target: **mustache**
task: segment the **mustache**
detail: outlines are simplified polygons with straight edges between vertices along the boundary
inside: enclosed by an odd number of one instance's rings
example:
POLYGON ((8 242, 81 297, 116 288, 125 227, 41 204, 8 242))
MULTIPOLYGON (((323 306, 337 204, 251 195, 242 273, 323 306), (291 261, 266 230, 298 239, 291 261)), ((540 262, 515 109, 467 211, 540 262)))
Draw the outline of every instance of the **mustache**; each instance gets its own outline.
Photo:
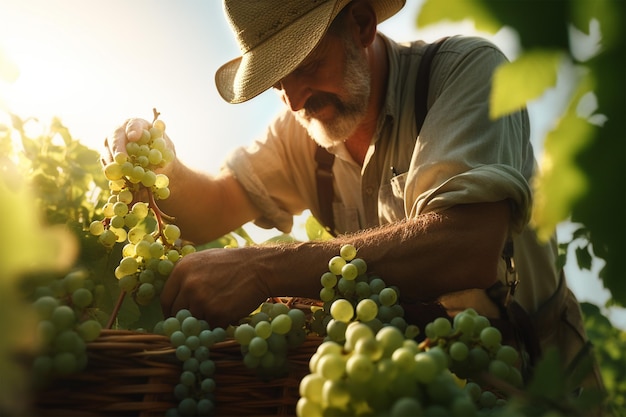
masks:
POLYGON ((314 96, 310 97, 306 102, 302 110, 303 116, 307 118, 311 118, 315 116, 320 110, 329 105, 333 106, 341 111, 344 107, 344 105, 338 97, 332 94, 328 93, 319 93, 314 96))

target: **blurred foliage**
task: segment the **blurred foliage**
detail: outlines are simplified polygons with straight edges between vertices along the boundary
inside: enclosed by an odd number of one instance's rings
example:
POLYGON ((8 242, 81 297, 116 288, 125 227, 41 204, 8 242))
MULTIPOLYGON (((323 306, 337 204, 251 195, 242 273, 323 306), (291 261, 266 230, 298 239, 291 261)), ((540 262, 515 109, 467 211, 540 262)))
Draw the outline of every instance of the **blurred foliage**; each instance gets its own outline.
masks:
MULTIPOLYGON (((621 0, 518 0, 514 1, 492 0, 426 0, 417 17, 417 27, 450 21, 473 20, 477 29, 494 33, 506 25, 519 33, 522 52, 514 61, 499 68, 494 76, 491 115, 497 117, 520 108, 555 86, 559 69, 564 66, 573 69, 577 76, 573 83, 568 105, 564 113, 554 121, 554 127, 545 138, 540 173, 533 185, 535 192, 533 223, 542 237, 549 236, 560 222, 567 220, 583 225, 586 231, 574 238, 586 237, 590 245, 583 247, 588 253, 605 261, 600 277, 612 296, 612 303, 626 307, 626 282, 622 260, 625 249, 626 218, 625 214, 626 140, 622 119, 626 113, 625 40, 624 26, 625 2, 621 0), (587 51, 580 51, 580 45, 570 42, 576 32, 587 46, 587 51)), ((589 257, 578 255, 579 266, 585 269, 589 257)))
POLYGON ((608 319, 602 315, 598 306, 590 303, 580 303, 585 319, 585 325, 589 337, 594 345, 595 351, 609 398, 608 397, 609 414, 615 416, 626 416, 626 331, 614 327, 608 319))

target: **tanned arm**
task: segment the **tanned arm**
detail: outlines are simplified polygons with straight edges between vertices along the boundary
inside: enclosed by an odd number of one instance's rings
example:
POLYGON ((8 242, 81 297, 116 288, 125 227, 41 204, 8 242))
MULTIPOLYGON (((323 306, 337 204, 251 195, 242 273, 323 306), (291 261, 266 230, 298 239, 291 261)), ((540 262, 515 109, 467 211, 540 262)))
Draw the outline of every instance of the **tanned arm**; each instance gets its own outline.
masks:
POLYGON ((269 296, 296 296, 319 298, 320 283, 319 278, 327 269, 328 260, 338 254, 342 244, 351 243, 357 247, 359 256, 367 262, 369 271, 375 271, 390 285, 399 286, 403 301, 429 300, 447 292, 471 288, 486 288, 496 280, 497 264, 508 233, 509 215, 509 203, 504 202, 460 205, 438 214, 431 214, 323 242, 307 242, 289 245, 271 246, 260 246, 202 251, 182 259, 168 279, 161 298, 164 311, 174 313, 182 308, 188 308, 196 315, 207 318, 213 326, 230 324, 247 315, 269 296))

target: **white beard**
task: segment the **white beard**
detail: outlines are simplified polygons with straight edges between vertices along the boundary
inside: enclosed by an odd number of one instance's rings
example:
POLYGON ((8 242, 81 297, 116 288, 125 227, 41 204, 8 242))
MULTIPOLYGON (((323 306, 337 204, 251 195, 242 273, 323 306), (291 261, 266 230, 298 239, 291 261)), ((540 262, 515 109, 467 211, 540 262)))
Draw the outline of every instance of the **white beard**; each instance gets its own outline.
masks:
POLYGON ((343 39, 346 47, 346 66, 344 76, 344 83, 345 93, 340 96, 328 94, 310 98, 305 107, 296 113, 295 117, 317 143, 324 147, 329 147, 343 142, 347 140, 364 118, 367 109, 370 92, 370 83, 371 77, 366 59, 359 55, 359 48, 352 43, 350 39, 343 39), (329 103, 335 107, 337 116, 329 122, 323 122, 315 118, 315 107, 321 107, 329 103))

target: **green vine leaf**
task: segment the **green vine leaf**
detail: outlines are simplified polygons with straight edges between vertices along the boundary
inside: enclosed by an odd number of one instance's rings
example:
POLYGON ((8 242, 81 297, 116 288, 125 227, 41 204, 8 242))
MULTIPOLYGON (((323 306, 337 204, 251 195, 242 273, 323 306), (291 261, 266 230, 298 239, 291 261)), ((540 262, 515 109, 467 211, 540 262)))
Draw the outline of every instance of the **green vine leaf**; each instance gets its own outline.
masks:
POLYGON ((513 62, 502 65, 495 71, 492 91, 490 99, 490 118, 495 119, 519 110, 525 106, 530 101, 539 97, 549 88, 556 86, 558 68, 564 57, 563 52, 552 50, 542 50, 536 49, 525 53, 513 62))

